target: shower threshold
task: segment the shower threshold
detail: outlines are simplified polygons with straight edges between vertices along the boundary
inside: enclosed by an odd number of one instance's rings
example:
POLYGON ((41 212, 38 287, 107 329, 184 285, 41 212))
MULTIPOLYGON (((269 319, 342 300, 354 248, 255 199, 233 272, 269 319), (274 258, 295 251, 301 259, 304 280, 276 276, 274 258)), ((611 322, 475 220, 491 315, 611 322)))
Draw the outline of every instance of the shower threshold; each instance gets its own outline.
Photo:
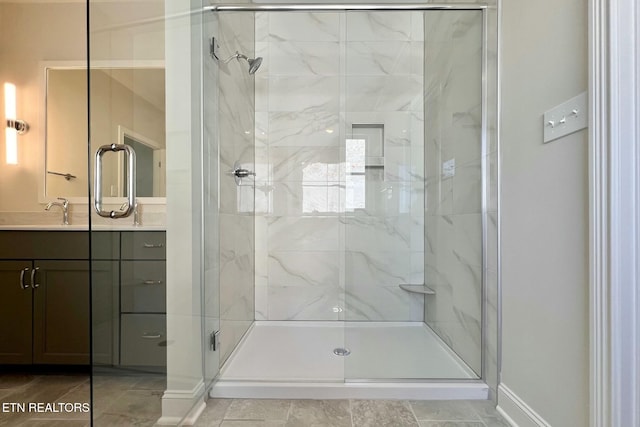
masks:
POLYGON ((209 395, 216 398, 394 399, 488 399, 488 388, 466 364, 423 322, 339 322, 303 321, 257 321, 252 326, 221 368, 220 374, 209 395), (349 354, 334 354, 336 348, 348 348, 349 354))

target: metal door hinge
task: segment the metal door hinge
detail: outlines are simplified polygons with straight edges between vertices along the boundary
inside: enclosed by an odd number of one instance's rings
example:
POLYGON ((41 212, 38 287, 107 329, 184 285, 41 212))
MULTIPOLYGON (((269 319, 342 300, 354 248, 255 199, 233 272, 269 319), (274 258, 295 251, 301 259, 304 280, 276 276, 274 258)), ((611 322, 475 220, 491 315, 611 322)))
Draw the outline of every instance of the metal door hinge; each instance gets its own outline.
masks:
POLYGON ((219 331, 215 331, 210 334, 210 350, 212 351, 216 351, 219 349, 220 345, 219 339, 220 331, 218 330, 219 331))

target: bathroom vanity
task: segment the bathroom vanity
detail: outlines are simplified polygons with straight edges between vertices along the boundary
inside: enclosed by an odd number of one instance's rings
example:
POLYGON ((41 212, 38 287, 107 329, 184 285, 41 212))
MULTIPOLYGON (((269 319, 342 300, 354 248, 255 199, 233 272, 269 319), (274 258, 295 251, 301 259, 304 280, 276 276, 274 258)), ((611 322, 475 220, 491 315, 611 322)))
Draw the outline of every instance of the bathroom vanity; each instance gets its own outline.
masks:
POLYGON ((94 363, 107 366, 126 366, 162 370, 166 365, 166 276, 165 259, 166 247, 164 231, 100 231, 92 233, 92 262, 89 262, 89 234, 87 230, 60 231, 2 230, 0 234, 0 342, 0 364, 52 364, 75 365, 89 364, 90 328, 90 298, 93 303, 93 333, 94 363), (93 280, 93 287, 90 292, 90 276, 93 280))

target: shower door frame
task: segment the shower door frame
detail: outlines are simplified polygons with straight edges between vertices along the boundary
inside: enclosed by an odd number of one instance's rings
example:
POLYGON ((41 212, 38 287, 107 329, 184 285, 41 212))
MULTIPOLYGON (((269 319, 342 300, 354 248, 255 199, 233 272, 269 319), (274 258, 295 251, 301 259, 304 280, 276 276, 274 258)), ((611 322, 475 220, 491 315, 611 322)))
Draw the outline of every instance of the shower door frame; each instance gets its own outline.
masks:
MULTIPOLYGON (((499 43, 499 23, 496 17, 495 39, 490 40, 488 35, 489 17, 488 11, 498 7, 485 4, 436 3, 432 4, 410 3, 347 3, 333 4, 311 3, 307 4, 295 3, 265 3, 263 4, 218 4, 203 7, 203 12, 322 12, 413 11, 444 11, 448 10, 463 11, 482 11, 482 21, 481 98, 481 182, 482 253, 481 320, 481 371, 478 379, 382 379, 344 380, 344 384, 371 383, 388 383, 396 386, 400 383, 412 384, 427 383, 438 383, 442 384, 487 382, 487 309, 488 259, 487 210, 489 206, 489 198, 490 184, 499 187, 499 154, 496 163, 495 183, 489 182, 487 172, 489 167, 487 157, 490 153, 488 149, 490 128, 488 111, 490 91, 495 95, 492 111, 492 138, 495 142, 492 152, 500 153, 500 142, 497 134, 499 111, 498 82, 499 83, 497 51, 495 62, 495 77, 490 79, 488 68, 489 61, 488 56, 489 42, 493 42, 497 50, 499 43)), ((497 314, 496 383, 492 387, 489 398, 494 399, 498 381, 501 362, 500 340, 501 332, 500 293, 499 256, 495 261, 498 273, 496 285, 497 299, 497 314)), ((499 191, 496 195, 496 250, 500 254, 499 191)), ((257 383, 250 383, 255 387, 257 383)))

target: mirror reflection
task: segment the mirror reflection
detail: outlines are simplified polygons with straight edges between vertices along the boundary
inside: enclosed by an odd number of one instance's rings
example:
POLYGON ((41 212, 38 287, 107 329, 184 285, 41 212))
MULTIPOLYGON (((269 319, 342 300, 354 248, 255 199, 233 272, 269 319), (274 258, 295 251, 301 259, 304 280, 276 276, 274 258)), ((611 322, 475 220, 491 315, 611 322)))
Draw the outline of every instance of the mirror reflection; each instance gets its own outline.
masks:
MULTIPOLYGON (((166 197, 165 166, 165 73, 163 68, 124 68, 92 68, 90 79, 91 89, 90 107, 92 116, 91 141, 91 153, 95 153, 99 146, 114 143, 130 145, 135 151, 137 160, 137 197, 166 197)), ((46 136, 45 197, 85 197, 90 183, 86 166, 87 104, 87 81, 86 68, 46 68, 46 136)), ((104 157, 103 194, 107 197, 126 197, 127 165, 122 153, 104 157)))

